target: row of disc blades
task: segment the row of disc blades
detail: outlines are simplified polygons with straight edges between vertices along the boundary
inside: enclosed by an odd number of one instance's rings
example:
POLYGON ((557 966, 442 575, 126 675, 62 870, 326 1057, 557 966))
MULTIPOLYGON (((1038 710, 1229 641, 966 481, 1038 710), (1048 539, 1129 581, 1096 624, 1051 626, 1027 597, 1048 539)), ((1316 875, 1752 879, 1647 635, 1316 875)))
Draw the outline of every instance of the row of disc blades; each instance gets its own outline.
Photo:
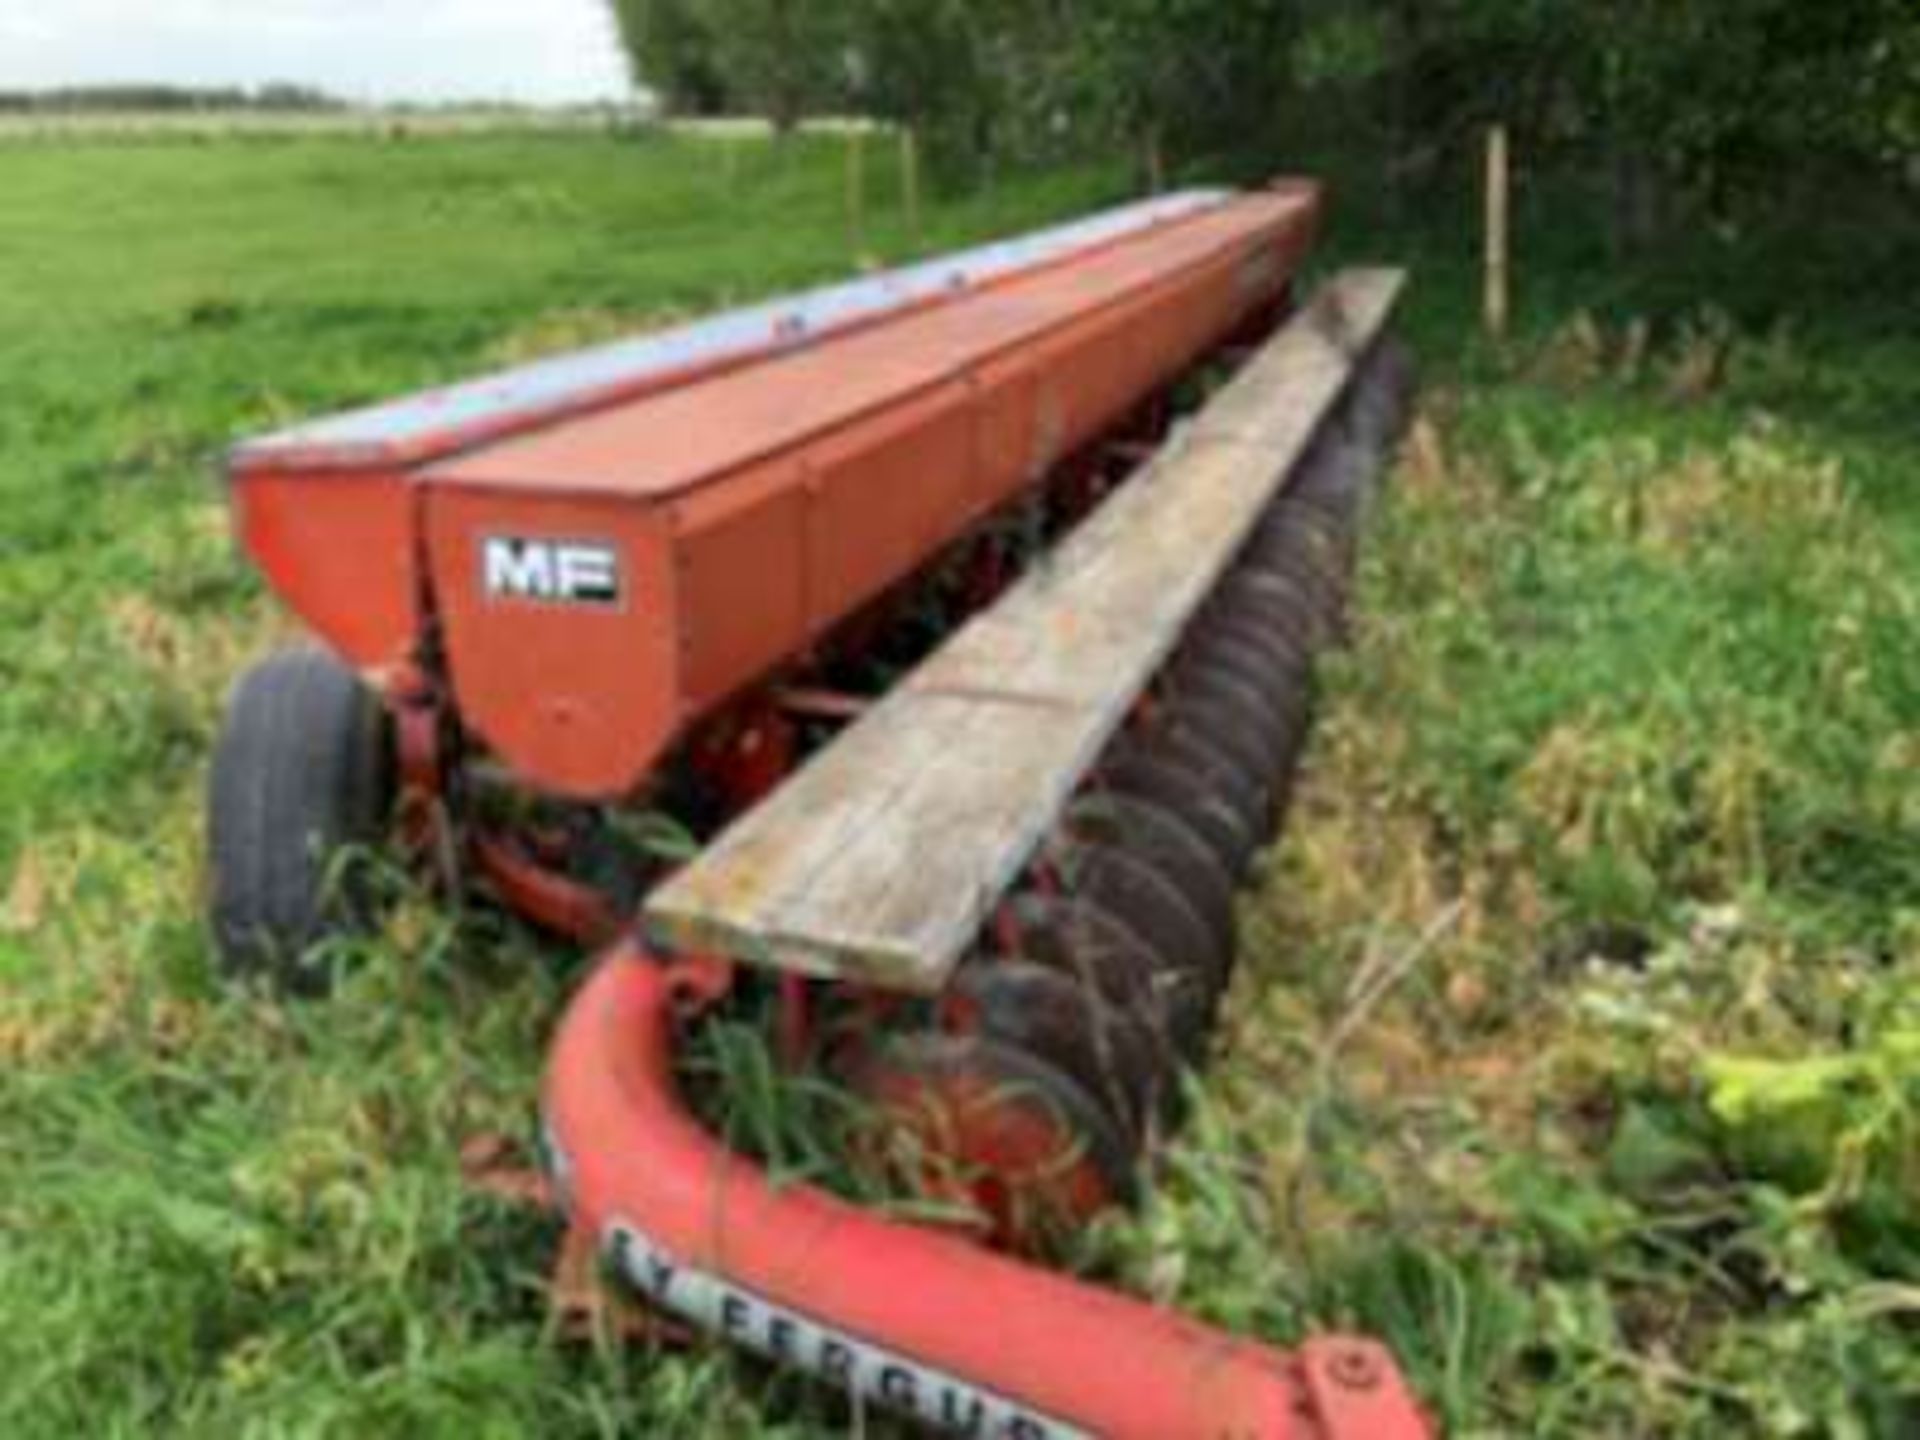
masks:
POLYGON ((1405 352, 1391 339, 1374 347, 1287 485, 1188 630, 1175 656, 1067 811, 1023 885, 1004 905, 979 954, 963 966, 933 1028, 889 1037, 860 1067, 857 1086, 884 1109, 910 1151, 918 1182, 969 1204, 996 1240, 1017 1249, 1046 1250, 1100 1207, 1132 1196, 1143 1157, 1176 1115, 1180 1075, 1202 1063, 1236 960, 1235 893, 1282 823, 1314 710, 1314 657, 1343 637, 1362 504, 1408 418, 1413 385, 1405 352))

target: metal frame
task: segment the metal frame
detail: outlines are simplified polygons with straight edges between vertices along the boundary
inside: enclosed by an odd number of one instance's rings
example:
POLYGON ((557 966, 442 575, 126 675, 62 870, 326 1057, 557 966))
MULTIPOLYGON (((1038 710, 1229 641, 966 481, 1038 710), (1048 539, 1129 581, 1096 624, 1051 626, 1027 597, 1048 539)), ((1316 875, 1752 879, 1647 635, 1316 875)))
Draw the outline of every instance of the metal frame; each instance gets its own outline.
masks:
POLYGON ((1099 1435, 1114 1440, 1426 1440, 1431 1430, 1387 1352, 1376 1341, 1323 1335, 1289 1353, 1230 1336, 1160 1308, 1001 1257, 955 1235, 886 1219, 804 1185, 779 1183, 705 1133, 684 1111, 672 1076, 680 1024, 725 995, 732 969, 706 960, 664 964, 631 939, 615 943, 569 1008, 552 1052, 543 1105, 549 1167, 575 1226, 592 1235, 611 1269, 651 1304, 779 1362, 798 1366, 935 1428, 1024 1438, 1099 1435))
MULTIPOLYGON (((597 804, 625 802, 668 753, 702 776, 736 814, 787 776, 801 757, 796 727, 855 715, 862 700, 829 692, 822 658, 862 643, 932 557, 975 546, 960 579, 966 608, 990 601, 1010 579, 992 525, 1013 506, 1081 515, 1103 495, 1113 454, 1158 443, 1170 389, 1195 366, 1268 330, 1290 302, 1291 268, 1312 236, 1318 197, 1297 185, 1199 264, 1188 254, 1109 312, 1077 315, 1022 358, 1086 397, 1067 444, 1040 446, 1040 405, 1018 402, 1021 442, 1054 462, 1045 473, 1002 466, 945 509, 879 522, 852 503, 879 481, 909 486, 929 463, 976 464, 984 410, 938 443, 877 466, 796 459, 788 470, 730 473, 686 495, 599 494, 592 533, 654 550, 681 585, 716 576, 763 589, 772 563, 800 565, 803 618, 758 616, 754 635, 693 644, 683 615, 641 637, 628 613, 593 617, 612 629, 582 638, 579 614, 484 632, 483 647, 537 654, 569 647, 596 680, 652 666, 664 697, 613 687, 581 701, 528 690, 521 670, 482 677, 445 574, 468 572, 465 537, 522 504, 539 507, 541 533, 573 533, 587 501, 562 487, 415 484, 423 460, 831 334, 843 334, 1156 232, 1156 243, 1232 208, 1218 196, 1185 197, 648 342, 291 432, 236 451, 243 533, 284 596, 381 687, 395 716, 402 838, 451 884, 476 873, 517 913, 605 953, 568 1010, 552 1052, 542 1105, 549 1162, 561 1202, 619 1275, 657 1306, 936 1426, 1009 1436, 1269 1437, 1274 1440, 1417 1440, 1431 1432, 1389 1356, 1375 1342, 1331 1336, 1280 1352, 1001 1256, 956 1235, 882 1218, 805 1186, 779 1185, 701 1130, 682 1107, 672 1073, 680 1027, 734 992, 737 971, 722 957, 649 955, 618 902, 572 876, 544 837, 482 822, 469 796, 470 760, 485 751, 538 791, 597 804), (883 557, 858 585, 808 550, 796 560, 769 548, 763 505, 792 499, 807 535, 883 557), (559 728, 518 746, 475 720, 476 692, 493 708, 563 703, 559 728), (645 721, 643 743, 616 743, 604 729, 645 721), (829 526, 834 477, 855 477, 829 526)), ((795 1063, 812 1048, 810 984, 790 975, 779 982, 778 1050, 795 1063)), ((904 394, 884 425, 924 420, 925 393, 904 394)), ((961 387, 975 406, 984 381, 970 372, 961 387)))

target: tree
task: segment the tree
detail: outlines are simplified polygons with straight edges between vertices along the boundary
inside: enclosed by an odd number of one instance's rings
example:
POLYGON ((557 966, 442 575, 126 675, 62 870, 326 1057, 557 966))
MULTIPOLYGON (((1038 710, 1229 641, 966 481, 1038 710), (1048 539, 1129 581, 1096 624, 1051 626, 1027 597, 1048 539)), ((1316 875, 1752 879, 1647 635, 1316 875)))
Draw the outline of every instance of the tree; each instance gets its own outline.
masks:
POLYGON ((1120 0, 1093 9, 1086 33, 1092 38, 1090 88, 1105 102, 1117 131, 1145 145, 1157 158, 1170 149, 1176 156, 1272 150, 1284 131, 1302 10, 1296 0, 1252 0, 1228 7, 1202 0, 1120 0))
POLYGON ((1577 166, 1609 177, 1620 239, 1644 242, 1678 205, 1725 209, 1763 194, 1783 174, 1818 162, 1907 166, 1920 146, 1920 7, 1903 0, 1467 0, 869 0, 614 0, 637 73, 678 110, 746 109, 787 128, 803 115, 848 105, 923 129, 937 152, 977 165, 1073 150, 1165 153, 1170 166, 1201 159, 1257 173, 1318 144, 1377 161, 1383 176, 1432 174, 1437 159, 1464 152, 1490 120, 1506 122, 1536 164, 1577 166))
POLYGON ((723 114, 733 108, 733 97, 721 64, 716 41, 709 27, 708 7, 699 0, 613 0, 615 15, 631 71, 636 81, 654 93, 667 111, 678 114, 699 115, 723 114))
POLYGON ((952 173, 1003 157, 1044 153, 1053 148, 1063 123, 1085 114, 1070 91, 1076 49, 1085 39, 1076 29, 1072 0, 854 0, 849 7, 849 39, 855 59, 856 100, 873 115, 914 127, 929 139, 937 165, 952 173))
POLYGON ((851 90, 848 6, 831 0, 613 0, 621 37, 636 77, 658 95, 669 112, 688 114, 751 113, 763 115, 784 133, 807 115, 837 108, 851 90))

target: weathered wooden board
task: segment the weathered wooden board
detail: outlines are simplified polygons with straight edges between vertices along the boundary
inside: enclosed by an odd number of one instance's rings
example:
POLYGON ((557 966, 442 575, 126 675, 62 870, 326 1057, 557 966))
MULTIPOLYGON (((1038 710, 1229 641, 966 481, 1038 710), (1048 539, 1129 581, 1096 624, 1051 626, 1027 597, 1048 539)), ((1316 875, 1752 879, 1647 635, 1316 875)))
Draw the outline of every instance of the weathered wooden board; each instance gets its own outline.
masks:
POLYGON ((644 922, 654 942, 677 950, 727 954, 742 961, 932 994, 943 986, 999 895, 1017 876, 1290 473, 1349 377, 1354 359, 1383 328, 1403 281, 1398 271, 1355 270, 1338 275, 1130 481, 999 602, 963 626, 937 653, 648 900, 644 922))

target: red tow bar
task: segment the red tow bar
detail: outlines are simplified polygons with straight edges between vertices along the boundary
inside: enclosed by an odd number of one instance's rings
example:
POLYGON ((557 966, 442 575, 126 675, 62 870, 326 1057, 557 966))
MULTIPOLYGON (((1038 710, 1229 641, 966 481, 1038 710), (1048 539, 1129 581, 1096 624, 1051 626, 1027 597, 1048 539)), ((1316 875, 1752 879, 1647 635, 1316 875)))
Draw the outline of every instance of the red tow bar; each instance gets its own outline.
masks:
POLYGON ((748 1349, 838 1384, 858 1398, 908 1415, 937 1431, 1025 1440, 1082 1435, 1163 1440, 1421 1440, 1433 1434, 1388 1353, 1372 1340, 1321 1336, 1288 1353, 1242 1340, 1142 1302, 1015 1262, 959 1237, 881 1217, 804 1185, 776 1186, 756 1165, 718 1144, 682 1108, 671 1070, 676 1016, 684 1001, 711 997, 704 968, 660 962, 631 940, 613 947, 574 1000, 558 1034, 545 1089, 546 1137, 556 1184, 576 1223, 589 1229, 613 1271, 650 1303, 748 1349))

